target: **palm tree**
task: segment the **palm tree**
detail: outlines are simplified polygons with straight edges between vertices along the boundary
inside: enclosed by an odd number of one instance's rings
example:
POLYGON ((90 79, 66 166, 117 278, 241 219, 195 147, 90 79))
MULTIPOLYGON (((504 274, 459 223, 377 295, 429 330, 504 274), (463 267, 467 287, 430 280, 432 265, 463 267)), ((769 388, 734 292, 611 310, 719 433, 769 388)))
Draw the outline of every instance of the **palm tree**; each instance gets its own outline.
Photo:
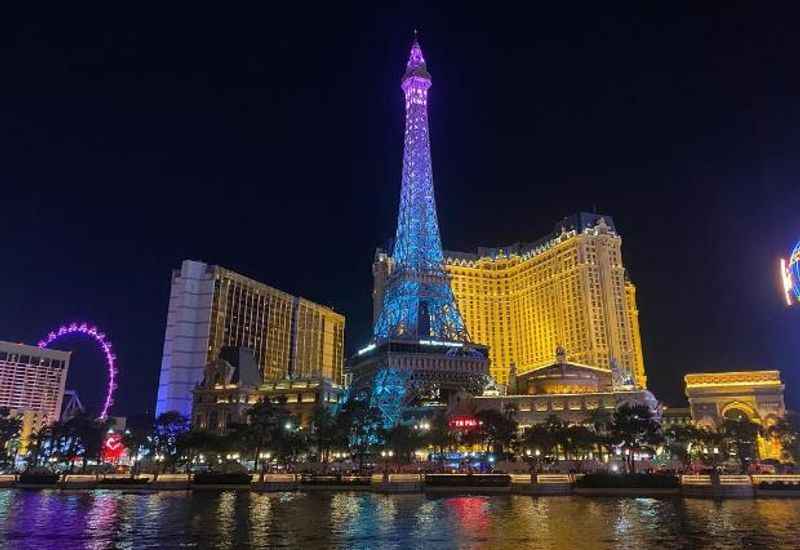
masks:
POLYGON ((11 416, 9 407, 0 407, 0 467, 6 467, 9 463, 13 466, 14 461, 17 451, 18 438, 21 430, 22 420, 20 416, 11 416))
POLYGON ((312 440, 316 449, 319 459, 322 464, 326 470, 331 449, 336 445, 339 434, 337 428, 336 419, 328 406, 320 403, 316 405, 312 413, 311 419, 309 427, 312 440))
POLYGON ((408 425, 398 424, 398 425, 384 432, 384 438, 385 444, 401 462, 410 462, 415 451, 424 445, 425 437, 417 430, 408 425))
POLYGON ((798 428, 799 420, 796 415, 792 414, 780 419, 766 430, 766 434, 770 437, 778 440, 781 446, 781 454, 783 459, 797 464, 800 460, 800 436, 798 428))
POLYGON ((693 458, 701 456, 706 447, 706 442, 710 440, 703 430, 691 425, 677 425, 669 428, 664 434, 668 449, 671 455, 679 459, 685 469, 691 468, 693 458))
POLYGON ((478 412, 476 416, 479 419, 480 427, 478 431, 488 451, 498 452, 501 455, 505 455, 505 451, 513 446, 515 438, 517 434, 517 423, 513 418, 513 410, 501 412, 494 409, 486 409, 478 412))
POLYGON ((152 435, 153 427, 151 422, 138 421, 132 420, 128 425, 122 436, 122 442, 125 447, 132 462, 130 473, 131 478, 134 478, 138 472, 138 468, 143 450, 147 447, 152 435))
POLYGON ((577 425, 573 425, 565 428, 562 432, 561 442, 567 459, 571 457, 577 462, 579 471, 581 471, 583 466, 583 462, 594 449, 597 441, 597 437, 594 431, 585 426, 577 425))
POLYGON ((205 453, 214 452, 220 448, 220 436, 207 430, 191 430, 182 433, 178 436, 177 447, 179 453, 183 458, 185 465, 187 475, 191 475, 191 466, 200 454, 205 453))
POLYGON ((175 411, 168 411, 160 415, 155 419, 153 433, 150 439, 150 443, 157 465, 155 474, 156 478, 163 468, 169 467, 174 472, 179 457, 178 446, 178 440, 181 435, 189 430, 190 427, 188 418, 175 411))
POLYGON ((248 419, 246 430, 246 436, 254 456, 255 467, 259 474, 260 483, 264 481, 265 469, 265 459, 266 451, 276 445, 276 440, 280 435, 282 427, 282 420, 289 416, 283 402, 274 403, 269 399, 262 399, 250 408, 247 413, 248 419))
POLYGON ((758 458, 757 443, 758 437, 764 434, 762 427, 758 424, 746 418, 738 419, 725 419, 721 427, 720 432, 727 445, 726 446, 735 453, 738 460, 739 460, 741 473, 747 473, 750 461, 758 458))
POLYGON ((611 434, 616 444, 622 447, 627 468, 629 473, 635 473, 635 455, 643 451, 654 452, 653 446, 664 440, 659 423, 653 418, 653 414, 649 407, 642 405, 633 405, 623 404, 614 413, 611 434))
POLYGON ((536 424, 526 429, 523 434, 520 445, 521 447, 522 455, 529 464, 530 470, 532 475, 539 472, 542 464, 553 461, 557 458, 558 450, 558 442, 561 436, 557 433, 563 428, 557 417, 547 418, 545 423, 536 424))
POLYGON ((425 437, 428 443, 439 456, 440 463, 444 463, 444 453, 449 450, 455 445, 457 440, 455 432, 450 428, 447 416, 443 411, 432 418, 430 429, 425 437))
POLYGON ((359 463, 359 469, 363 470, 364 461, 371 447, 379 442, 383 423, 383 419, 380 410, 361 399, 349 399, 337 417, 337 428, 345 437, 350 447, 355 453, 359 463))

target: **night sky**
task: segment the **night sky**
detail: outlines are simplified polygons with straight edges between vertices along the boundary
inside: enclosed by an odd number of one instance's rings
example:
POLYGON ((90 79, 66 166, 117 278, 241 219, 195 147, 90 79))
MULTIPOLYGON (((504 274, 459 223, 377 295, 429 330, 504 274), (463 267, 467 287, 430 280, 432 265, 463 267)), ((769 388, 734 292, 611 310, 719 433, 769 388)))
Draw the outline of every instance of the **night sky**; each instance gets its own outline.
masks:
MULTIPOLYGON (((219 264, 283 290, 332 306, 347 316, 347 352, 363 346, 370 335, 372 254, 393 233, 399 194, 403 123, 402 76, 414 28, 418 29, 433 82, 430 101, 433 164, 442 239, 446 249, 464 251, 538 239, 565 215, 594 208, 613 217, 623 237, 623 260, 637 288, 646 367, 652 391, 667 404, 682 404, 684 372, 774 368, 782 370, 791 407, 800 406, 800 307, 784 308, 776 266, 800 235, 800 86, 796 13, 732 11, 689 15, 666 11, 601 17, 575 8, 566 13, 470 10, 462 6, 438 10, 406 4, 380 13, 336 3, 325 11, 305 4, 294 12, 237 10, 218 3, 215 11, 76 13, 50 13, 50 21, 5 13, 0 24, 0 258, 0 339, 33 343, 61 322, 88 319, 105 329, 117 349, 122 377, 114 413, 128 415, 154 408, 172 269, 188 258, 219 264)), ((87 342, 64 342, 75 351, 68 384, 91 406, 100 402, 105 376, 99 353, 87 342)))

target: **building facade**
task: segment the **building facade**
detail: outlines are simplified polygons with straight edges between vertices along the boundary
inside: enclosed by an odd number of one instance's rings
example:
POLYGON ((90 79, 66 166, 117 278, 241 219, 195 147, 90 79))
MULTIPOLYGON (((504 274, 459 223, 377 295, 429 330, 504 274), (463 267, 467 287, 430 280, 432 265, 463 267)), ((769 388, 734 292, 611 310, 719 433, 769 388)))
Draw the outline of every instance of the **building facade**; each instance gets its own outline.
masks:
MULTIPOLYGON (((685 375, 685 391, 692 419, 695 425, 715 429, 721 426, 724 421, 745 419, 758 424, 767 429, 786 414, 784 395, 785 387, 781 380, 779 371, 773 370, 758 371, 726 372, 693 374, 685 375)), ((761 434, 757 440, 758 456, 763 459, 781 459, 781 447, 779 441, 761 434)))
POLYGON ((7 342, 0 342, 0 407, 7 407, 17 414, 23 414, 27 411, 34 430, 43 425, 58 421, 60 416, 71 352, 7 342))
POLYGON ((475 413, 490 409, 503 411, 512 406, 514 416, 521 428, 544 422, 552 415, 570 424, 583 424, 600 411, 611 413, 624 404, 633 405, 644 405, 651 409, 657 418, 661 417, 662 407, 651 392, 634 384, 629 375, 619 372, 623 368, 617 365, 611 370, 568 361, 564 349, 559 347, 555 353, 555 360, 536 368, 517 375, 512 367, 505 395, 500 391, 487 390, 482 395, 472 396, 460 394, 449 402, 449 414, 463 418, 474 417, 475 413))
POLYGON ((205 367, 219 356, 221 349, 227 346, 244 346, 253 350, 260 374, 266 380, 307 377, 326 378, 338 384, 342 381, 345 317, 331 309, 302 298, 296 297, 219 266, 187 260, 173 274, 156 409, 157 415, 173 409, 187 416, 191 414, 193 389, 202 381, 205 367))
POLYGON ((247 423, 247 412, 250 407, 261 400, 281 401, 288 412, 297 419, 301 426, 307 426, 317 405, 335 406, 342 400, 344 393, 343 387, 326 378, 306 378, 263 381, 252 351, 246 348, 229 348, 225 347, 217 359, 207 365, 201 382, 193 391, 192 427, 224 434, 232 424, 247 423))
MULTIPOLYGON (((507 384, 512 365, 521 373, 541 367, 552 360, 552 350, 559 346, 566 350, 568 360, 610 371, 614 362, 633 374, 637 387, 647 387, 636 301, 636 289, 627 276, 621 253, 622 240, 609 216, 580 213, 560 221, 551 234, 534 243, 513 245, 503 248, 479 248, 476 253, 445 252, 445 265, 458 306, 471 340, 490 347, 491 376, 499 383, 507 384)), ((373 267, 375 308, 381 302, 386 279, 394 268, 391 258, 379 249, 373 267)))
POLYGON ((780 372, 773 370, 759 371, 727 372, 693 374, 687 374, 684 379, 686 395, 693 420, 697 424, 716 428, 726 419, 737 419, 743 417, 767 427, 776 420, 785 416, 786 410, 784 399, 785 387, 780 378, 780 372))

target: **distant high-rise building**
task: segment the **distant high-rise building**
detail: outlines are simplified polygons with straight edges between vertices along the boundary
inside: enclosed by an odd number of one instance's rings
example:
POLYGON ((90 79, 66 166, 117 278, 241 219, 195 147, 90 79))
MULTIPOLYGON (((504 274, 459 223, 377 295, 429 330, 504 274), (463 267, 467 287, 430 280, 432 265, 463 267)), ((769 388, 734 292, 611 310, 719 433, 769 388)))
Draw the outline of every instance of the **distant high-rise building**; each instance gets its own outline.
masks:
POLYGON ((266 380, 315 377, 329 379, 339 384, 342 380, 345 317, 331 309, 302 298, 296 297, 221 267, 187 259, 173 274, 156 409, 156 415, 173 409, 189 417, 192 407, 192 391, 203 378, 204 368, 218 357, 223 347, 247 347, 253 350, 261 376, 266 380))
MULTIPOLYGON (((609 216, 581 213, 566 218, 557 224, 553 232, 536 242, 499 248, 479 248, 477 253, 444 252, 446 271, 450 277, 457 304, 472 340, 490 347, 491 375, 500 383, 507 383, 512 364, 518 374, 549 365, 556 348, 564 348, 567 361, 610 370, 614 363, 624 372, 629 372, 637 386, 647 387, 636 301, 636 288, 627 276, 621 250, 622 240, 609 216)), ((381 294, 381 272, 392 269, 380 251, 376 256, 376 294, 381 294)))
POLYGON ((71 352, 0 341, 0 407, 7 407, 21 414, 27 412, 36 416, 39 424, 51 423, 59 420, 60 416, 71 352))

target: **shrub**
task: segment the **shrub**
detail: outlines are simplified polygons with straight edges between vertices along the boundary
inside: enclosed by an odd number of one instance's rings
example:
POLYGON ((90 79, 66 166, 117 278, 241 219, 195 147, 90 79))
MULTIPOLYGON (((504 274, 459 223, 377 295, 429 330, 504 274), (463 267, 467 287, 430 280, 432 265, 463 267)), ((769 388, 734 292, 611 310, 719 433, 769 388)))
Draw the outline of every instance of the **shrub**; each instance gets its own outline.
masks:
POLYGON ((100 480, 100 485, 139 485, 146 484, 150 482, 149 478, 131 478, 105 478, 100 480))
POLYGON ((307 474, 302 476, 301 483, 305 485, 334 485, 357 486, 367 486, 371 484, 371 476, 353 476, 331 475, 309 475, 307 474))
POLYGON ((46 473, 24 472, 18 477, 18 482, 24 484, 38 484, 47 485, 56 484, 60 478, 59 474, 53 473, 46 473))
POLYGON ((760 490, 775 490, 779 491, 786 490, 791 490, 800 491, 800 484, 789 483, 782 481, 778 481, 770 483, 765 481, 761 481, 758 486, 760 490))
POLYGON ((581 488, 632 488, 655 489, 671 489, 680 487, 680 482, 678 477, 671 475, 635 474, 616 474, 596 473, 594 474, 588 474, 580 478, 576 482, 576 487, 581 488))
POLYGON ((214 485, 218 484, 223 485, 249 485, 251 482, 251 475, 244 473, 228 473, 206 472, 194 474, 193 483, 199 485, 214 485))
POLYGON ((507 474, 469 474, 465 475, 449 474, 430 474, 425 476, 425 484, 429 486, 452 487, 508 487, 511 483, 511 477, 507 474))

